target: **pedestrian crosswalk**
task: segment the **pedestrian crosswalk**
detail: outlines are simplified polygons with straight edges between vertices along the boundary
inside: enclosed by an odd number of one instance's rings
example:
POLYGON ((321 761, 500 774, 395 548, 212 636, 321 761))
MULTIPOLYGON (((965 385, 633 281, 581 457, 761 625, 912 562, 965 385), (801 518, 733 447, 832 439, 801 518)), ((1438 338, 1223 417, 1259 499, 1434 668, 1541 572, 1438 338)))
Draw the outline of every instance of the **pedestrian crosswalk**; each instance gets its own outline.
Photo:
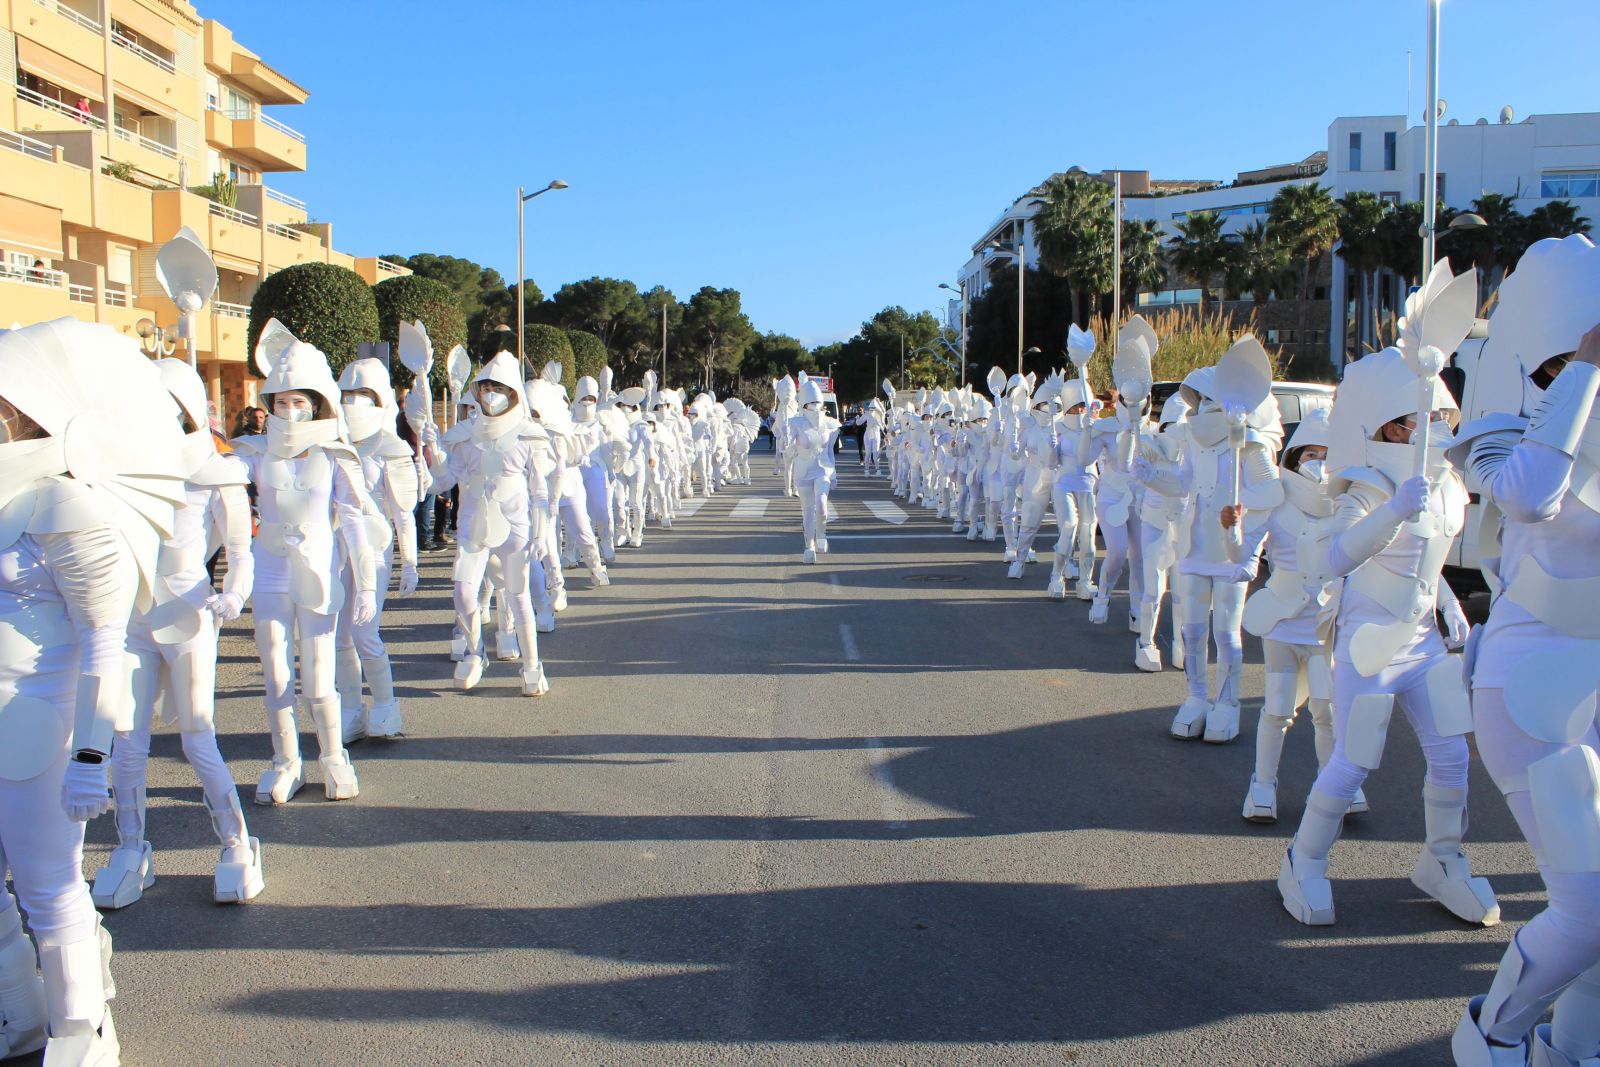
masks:
POLYGON ((739 501, 730 511, 729 517, 738 520, 755 520, 763 517, 771 499, 766 497, 749 497, 739 501))
MULTIPOLYGON (((906 510, 891 500, 882 499, 850 500, 843 501, 844 518, 860 518, 862 509, 875 520, 895 526, 903 526, 911 517, 906 510)), ((729 519, 737 521, 754 521, 764 518, 773 504, 782 502, 780 498, 764 496, 751 496, 738 499, 723 515, 729 519)), ((707 504, 707 498, 697 496, 684 500, 680 504, 675 517, 686 518, 693 516, 707 504)), ((833 523, 841 520, 841 509, 830 499, 827 505, 827 521, 833 523)))
POLYGON ((863 503, 871 514, 882 521, 897 525, 905 523, 908 519, 907 513, 891 501, 877 500, 868 500, 863 503))

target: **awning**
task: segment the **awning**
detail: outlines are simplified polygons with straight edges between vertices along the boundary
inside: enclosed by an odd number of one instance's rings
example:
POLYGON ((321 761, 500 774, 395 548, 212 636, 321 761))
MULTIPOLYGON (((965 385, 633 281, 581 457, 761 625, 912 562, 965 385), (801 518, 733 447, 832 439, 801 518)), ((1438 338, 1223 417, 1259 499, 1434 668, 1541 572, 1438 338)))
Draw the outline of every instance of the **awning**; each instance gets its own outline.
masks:
POLYGON ((19 36, 16 41, 19 66, 29 72, 66 89, 80 93, 94 101, 103 101, 103 79, 101 75, 82 65, 45 48, 36 42, 19 36))
POLYGON ((176 52, 176 38, 175 27, 165 19, 132 0, 119 0, 111 5, 111 13, 114 21, 122 24, 170 52, 176 52))
POLYGON ((156 100, 137 91, 129 89, 123 84, 119 82, 114 87, 115 96, 121 101, 170 119, 176 119, 176 112, 173 105, 156 100))
POLYGON ((57 260, 63 258, 61 212, 56 209, 0 194, 0 250, 18 250, 57 260))

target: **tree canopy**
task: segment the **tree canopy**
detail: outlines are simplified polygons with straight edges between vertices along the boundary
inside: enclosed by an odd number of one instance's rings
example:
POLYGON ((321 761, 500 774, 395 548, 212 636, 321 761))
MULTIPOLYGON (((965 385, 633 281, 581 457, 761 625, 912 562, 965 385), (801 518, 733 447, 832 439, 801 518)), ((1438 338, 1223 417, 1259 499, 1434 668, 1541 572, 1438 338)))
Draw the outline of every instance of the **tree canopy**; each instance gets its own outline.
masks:
POLYGON ((379 339, 379 316, 372 288, 355 272, 337 265, 310 261, 286 267, 266 277, 251 300, 247 332, 247 347, 252 353, 267 321, 275 317, 301 340, 323 351, 335 376, 358 356, 359 344, 379 339))
POLYGON ((446 361, 455 344, 465 344, 467 337, 466 317, 458 293, 443 282, 413 274, 389 278, 372 288, 379 319, 379 339, 391 343, 390 378, 397 389, 408 387, 413 383, 413 374, 399 362, 397 346, 400 322, 422 320, 434 348, 433 366, 429 379, 435 396, 442 396, 448 387, 446 361))

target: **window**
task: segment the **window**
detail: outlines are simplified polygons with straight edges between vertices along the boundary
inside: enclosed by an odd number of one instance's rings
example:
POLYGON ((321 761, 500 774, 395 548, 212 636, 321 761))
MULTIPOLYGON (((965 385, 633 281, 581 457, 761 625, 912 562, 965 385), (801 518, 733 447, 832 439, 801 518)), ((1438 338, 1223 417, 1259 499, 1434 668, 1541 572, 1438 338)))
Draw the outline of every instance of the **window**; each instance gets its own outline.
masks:
POLYGON ((207 109, 216 110, 220 108, 221 92, 219 80, 215 74, 208 73, 206 77, 207 109))
POLYGON ((238 185, 256 184, 259 179, 258 173, 232 160, 227 160, 228 177, 238 185))
POLYGON ((133 269, 133 253, 131 249, 123 247, 111 247, 106 272, 106 278, 108 282, 126 286, 131 284, 133 269))
POLYGON ((1401 203, 1401 194, 1397 191, 1386 191, 1378 193, 1380 200, 1392 205, 1397 206, 1401 203))
POLYGON ((1360 171, 1362 168, 1361 164, 1362 136, 1360 132, 1353 132, 1349 134, 1347 161, 1347 169, 1351 171, 1360 171))
POLYGON ((1384 135, 1383 147, 1384 171, 1395 171, 1397 164, 1397 132, 1388 130, 1384 135))
POLYGON ((1591 197, 1600 196, 1600 171, 1574 171, 1548 172, 1541 176, 1541 197, 1549 199, 1557 199, 1591 197))
POLYGON ((1269 211, 1270 205, 1267 201, 1246 204, 1225 206, 1209 209, 1194 209, 1185 211, 1173 212, 1171 218, 1176 221, 1182 221, 1196 214, 1207 212, 1223 217, 1254 215, 1266 215, 1269 211))
MULTIPOLYGON (((1441 204, 1445 203, 1446 174, 1440 171, 1436 176, 1436 199, 1441 204)), ((1417 177, 1417 196, 1419 200, 1424 198, 1424 175, 1419 173, 1417 177)))

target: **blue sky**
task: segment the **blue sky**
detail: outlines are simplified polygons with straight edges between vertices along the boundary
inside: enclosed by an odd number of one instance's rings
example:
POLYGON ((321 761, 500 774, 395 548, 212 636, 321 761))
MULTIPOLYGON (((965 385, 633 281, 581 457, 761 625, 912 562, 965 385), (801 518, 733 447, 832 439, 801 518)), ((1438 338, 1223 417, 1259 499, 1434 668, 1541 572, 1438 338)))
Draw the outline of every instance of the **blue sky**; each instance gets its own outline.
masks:
MULTIPOLYGON (((229 24, 239 40, 312 91, 308 105, 271 111, 309 136, 309 173, 268 177, 334 225, 336 246, 359 255, 428 251, 461 255, 515 276, 515 188, 561 178, 572 185, 528 204, 528 272, 548 294, 565 281, 601 274, 668 286, 682 299, 702 285, 739 288, 756 326, 819 343, 846 337, 883 305, 933 309, 986 223, 1030 185, 1065 167, 1149 169, 1157 176, 1231 178, 1236 171, 1299 158, 1326 145, 1326 124, 1337 115, 1396 114, 1406 109, 1406 49, 1414 49, 1414 115, 1423 109, 1424 0, 1037 3, 864 0, 651 2, 390 2, 200 0, 201 13, 229 24)), ((1600 4, 1585 0, 1529 8, 1498 0, 1444 0, 1441 93, 1463 123, 1513 104, 1519 116, 1600 109, 1593 50, 1600 37, 1600 4)))

